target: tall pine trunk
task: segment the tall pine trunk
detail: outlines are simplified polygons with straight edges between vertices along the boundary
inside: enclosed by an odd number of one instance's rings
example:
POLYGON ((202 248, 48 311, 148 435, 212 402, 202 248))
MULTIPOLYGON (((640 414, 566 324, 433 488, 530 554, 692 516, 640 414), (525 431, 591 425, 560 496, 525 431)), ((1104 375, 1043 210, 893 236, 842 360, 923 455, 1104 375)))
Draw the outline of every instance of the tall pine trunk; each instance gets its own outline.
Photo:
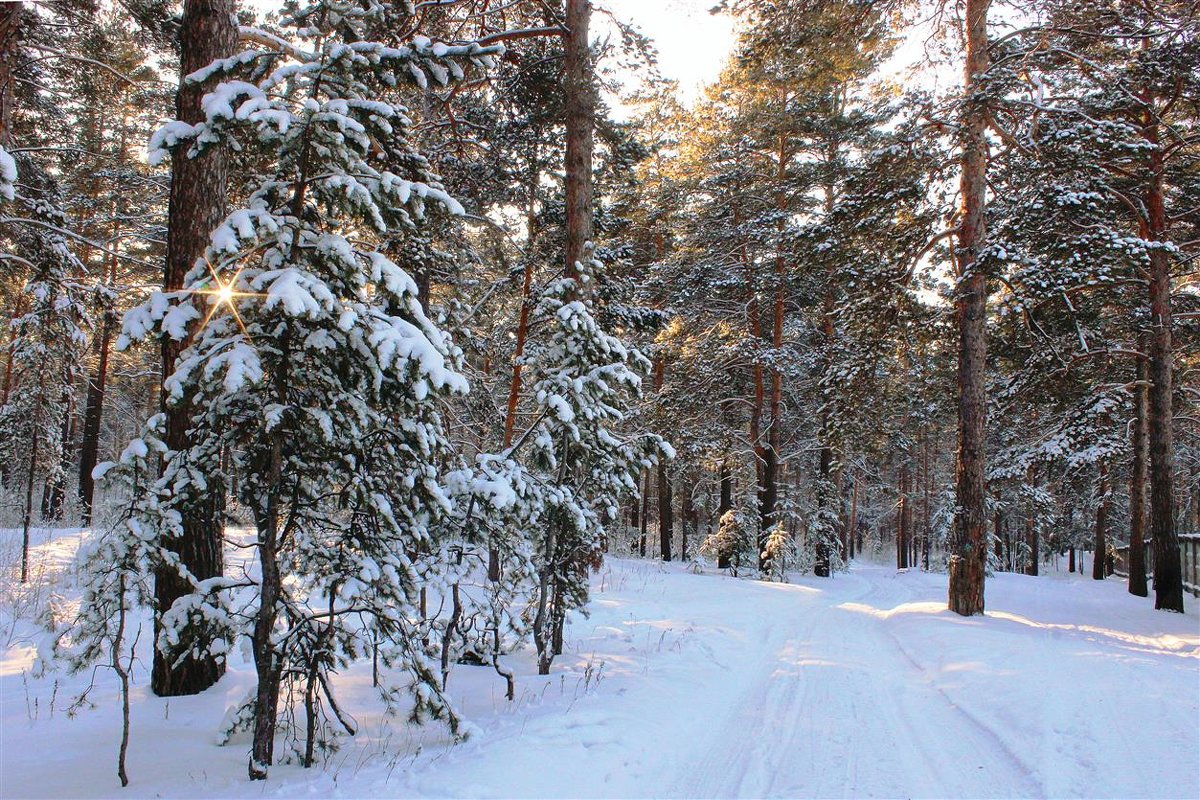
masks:
MULTIPOLYGON (((42 437, 42 420, 38 414, 31 423, 31 439, 25 479, 25 492, 23 512, 23 526, 20 577, 20 583, 27 583, 29 576, 29 560, 30 538, 33 510, 33 490, 39 459, 39 450, 42 437)), ((38 370, 38 396, 42 397, 45 390, 45 376, 46 368, 43 363, 38 370)), ((42 408, 40 401, 36 407, 39 412, 42 408)))
POLYGON ((69 455, 68 444, 72 441, 74 432, 74 397, 69 374, 64 377, 60 396, 62 409, 62 414, 54 461, 47 474, 41 504, 41 515, 43 520, 52 521, 60 521, 63 517, 66 487, 65 480, 66 472, 69 466, 69 455))
POLYGON ((640 500, 641 508, 639 534, 638 556, 645 557, 647 553, 647 547, 650 487, 650 475, 649 470, 643 470, 643 474, 640 481, 642 487, 640 500))
MULTIPOLYGON (((99 443, 112 339, 117 323, 117 315, 114 309, 106 309, 101 326, 100 337, 97 345, 98 359, 95 372, 89 381, 85 406, 77 489, 81 507, 82 522, 85 526, 91 523, 95 489, 95 482, 92 475, 99 459, 99 443)), ((110 259, 109 286, 115 285, 116 257, 112 255, 110 259)))
MULTIPOLYGON (((506 408, 503 438, 503 446, 506 450, 512 443, 516 417, 522 385, 522 361, 528 334, 529 318, 531 311, 531 295, 534 261, 533 257, 526 257, 522 276, 521 303, 511 370, 509 391, 506 408)), ((537 167, 537 152, 535 148, 531 161, 530 173, 527 188, 528 194, 526 214, 528 236, 526 243, 526 251, 532 254, 534 241, 537 232, 535 207, 536 187, 540 173, 537 167)), ((488 580, 494 583, 500 581, 500 553, 493 547, 489 547, 488 570, 488 580)))
POLYGON ((260 600, 255 619, 252 648, 257 680, 254 702, 254 721, 251 755, 247 771, 251 780, 265 779, 272 763, 281 679, 281 667, 274 640, 275 628, 282 579, 278 559, 279 535, 278 485, 282 463, 281 446, 278 442, 273 450, 269 472, 271 485, 267 488, 262 509, 257 513, 258 553, 261 570, 260 600))
POLYGON ((1133 451, 1133 464, 1129 471, 1129 595, 1144 597, 1150 594, 1146 584, 1146 433, 1147 377, 1146 358, 1138 356, 1138 374, 1134 386, 1133 440, 1131 444, 1133 451))
MULTIPOLYGON (((668 469, 665 463, 660 462, 657 466, 658 513, 660 548, 660 559, 665 562, 672 561, 672 541, 674 530, 674 519, 672 487, 668 469)), ((654 391, 661 395, 665 378, 665 362, 661 355, 654 360, 654 391)))
POLYGON ((672 542, 674 530, 674 516, 671 480, 667 468, 661 463, 658 467, 658 492, 660 555, 662 561, 667 562, 672 561, 672 542))
POLYGON ((985 243, 987 148, 987 106, 979 96, 981 79, 989 64, 987 26, 989 0, 966 0, 965 25, 966 54, 964 71, 961 176, 962 209, 956 253, 958 281, 955 304, 959 338, 958 382, 959 402, 959 445, 956 468, 956 510, 949 567, 948 608, 961 615, 968 616, 983 613, 986 558, 985 465, 987 306, 986 277, 977 259, 985 243))
POLYGON ((1096 514, 1094 532, 1094 552, 1092 576, 1094 580, 1104 580, 1107 576, 1107 531, 1106 527, 1110 503, 1110 488, 1108 476, 1108 466, 1102 462, 1099 466, 1099 482, 1098 486, 1099 498, 1096 514))
MULTIPOLYGON (((727 462, 723 461, 720 467, 720 496, 717 517, 717 524, 719 528, 721 518, 733 508, 733 476, 732 471, 727 462)), ((722 552, 718 557, 718 569, 727 569, 730 565, 730 559, 728 554, 722 552)))
MULTIPOLYGON (((1174 522, 1173 473, 1172 338, 1170 257, 1166 249, 1160 246, 1150 249, 1150 327, 1148 430, 1150 500, 1149 534, 1153 544, 1155 609, 1184 612, 1181 562, 1174 522)), ((1147 211, 1147 238, 1155 242, 1164 242, 1167 222, 1164 204, 1163 156, 1156 119, 1148 111, 1143 135, 1152 149, 1150 155, 1150 176, 1144 200, 1147 211)))
MULTIPOLYGON (((772 366, 770 372, 770 398, 767 440, 764 453, 760 500, 760 519, 758 545, 760 571, 767 567, 765 556, 767 540, 776 522, 780 477, 780 450, 782 419, 782 373, 779 362, 783 341, 786 263, 783 251, 783 243, 785 202, 781 188, 776 202, 779 213, 777 249, 774 264, 774 291, 771 341, 773 350, 772 366)), ((786 137, 780 133, 777 161, 777 179, 782 187, 786 173, 786 137)))
MULTIPOLYGON (((1035 576, 1039 575, 1040 544, 1034 515, 1035 511, 1031 503, 1025 522, 1025 537, 1028 554, 1024 569, 1026 575, 1035 576)), ((1035 468, 1031 465, 1027 471, 1026 480, 1030 487, 1035 486, 1036 474, 1035 468)))
POLYGON ((15 101, 16 81, 15 76, 20 48, 20 32, 23 3, 18 0, 0 4, 0 146, 8 150, 12 145, 12 126, 15 101))
MULTIPOLYGON (((588 257, 587 248, 592 236, 592 208, 593 198, 592 165, 595 104, 589 45, 590 0, 567 0, 563 84, 566 128, 565 177, 566 238, 564 274, 569 279, 578 279, 580 264, 588 257)), ((539 580, 538 609, 534 624, 534 635, 538 653, 539 674, 548 674, 554 655, 561 651, 562 626, 565 619, 565 610, 562 606, 564 573, 577 567, 577 560, 587 555, 558 552, 557 537, 552 529, 547 538, 546 559, 539 580)), ((563 458, 561 469, 569 472, 576 467, 563 458)), ((560 523, 552 520, 551 528, 560 523)))
MULTIPOLYGON (((19 2, 0 3, 0 147, 7 149, 12 147, 12 122, 16 84, 14 74, 16 69, 20 45, 20 27, 23 4, 19 2)), ((15 329, 9 324, 9 340, 5 349, 5 362, 2 385, 0 385, 0 407, 7 405, 13 384, 15 329)), ((9 465, 6 461, 0 468, 0 484, 7 486, 14 476, 9 473, 9 465)), ((13 320, 23 315, 24 293, 17 295, 13 320)))
MULTIPOLYGON (((173 152, 164 290, 171 291, 182 288, 184 277, 203 253, 210 235, 226 213, 227 161, 222 148, 211 148, 197 158, 187 158, 185 146, 173 152)), ((237 41, 236 0, 185 0, 180 34, 181 82, 176 97, 176 118, 194 124, 204 117, 200 102, 208 86, 184 83, 182 77, 234 52, 237 41)), ((223 486, 210 486, 208 495, 183 510, 182 537, 165 544, 179 555, 181 563, 200 581, 220 575, 223 569, 222 530, 218 516, 223 486)), ((225 667, 212 657, 187 655, 175 662, 156 648, 150 686, 158 696, 194 695, 216 683, 225 667)), ((160 615, 192 589, 174 568, 159 568, 155 576, 155 601, 160 615)), ((166 421, 166 445, 173 451, 185 450, 190 444, 189 430, 191 411, 185 404, 167 405, 163 392, 166 421)), ((163 337, 162 366, 164 380, 174 372, 175 362, 187 343, 163 337)))
POLYGON ((566 22, 567 28, 564 71, 564 84, 566 115, 566 175, 565 192, 566 214, 566 246, 565 275, 569 278, 577 277, 576 263, 585 258, 585 245, 591 240, 593 192, 592 171, 594 117, 595 113, 589 45, 590 0, 566 0, 566 22))
POLYGON ((898 482, 898 499, 896 515, 896 547, 897 569, 905 569, 909 567, 909 538, 911 534, 909 530, 910 517, 909 500, 909 467, 906 460, 900 467, 898 482))
MULTIPOLYGON (((760 508, 765 485, 764 470, 766 456, 762 439, 761 428, 765 397, 765 375, 761 357, 755 356, 752 367, 753 399, 750 412, 748 438, 754 458, 757 495, 760 501, 760 508)), ((746 273, 747 295, 747 319, 749 334, 757 346, 762 337, 762 324, 757 291, 755 268, 748 251, 747 242, 744 240, 739 243, 738 254, 746 273)), ((734 208, 733 219, 735 229, 740 227, 741 222, 738 210, 734 208)))
POLYGON ((694 482, 688 480, 688 476, 685 472, 683 485, 681 487, 680 500, 681 541, 680 560, 686 562, 689 557, 689 537, 696 530, 698 515, 694 502, 691 488, 694 482))
MULTIPOLYGON (((85 406, 77 488, 81 509, 82 521, 85 526, 91 522, 95 490, 95 482, 92 475, 99 458, 99 444, 112 340, 119 320, 115 308, 106 307, 102 321, 97 349, 98 360, 95 372, 89 381, 85 406)), ((109 230, 112 253, 107 256, 107 284, 110 291, 116 292, 118 259, 116 251, 120 247, 121 223, 125 202, 123 194, 112 202, 113 221, 109 230)), ((119 167, 124 165, 127 151, 128 119, 122 114, 117 162, 119 167)))
MULTIPOLYGON (((514 431, 515 420, 521 388, 522 357, 524 352, 528 331, 533 270, 535 261, 532 257, 526 257, 522 276, 521 301, 506 410, 503 444, 506 449, 511 444, 514 431)), ((526 219, 528 236, 525 245, 527 252, 532 253, 537 232, 535 207, 536 189, 540 174, 537 168, 537 153, 536 148, 532 156, 526 189, 527 193, 526 219)))

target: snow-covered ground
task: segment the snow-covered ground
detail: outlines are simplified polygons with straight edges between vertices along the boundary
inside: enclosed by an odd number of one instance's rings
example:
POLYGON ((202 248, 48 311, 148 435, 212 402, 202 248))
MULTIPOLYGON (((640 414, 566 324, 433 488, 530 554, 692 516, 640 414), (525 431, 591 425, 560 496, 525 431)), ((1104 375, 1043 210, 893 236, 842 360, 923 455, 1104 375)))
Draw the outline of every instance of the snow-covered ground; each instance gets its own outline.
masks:
MULTIPOLYGON (((218 747, 213 743, 222 713, 252 685, 251 672, 240 664, 204 696, 163 700, 148 694, 145 663, 138 668, 128 790, 119 789, 114 769, 119 716, 110 675, 97 673, 96 708, 69 719, 64 709, 81 680, 29 677, 31 627, 4 609, 1 671, 0 797, 251 797, 265 796, 612 797, 850 796, 855 797, 1200 797, 1200 621, 1193 610, 1182 616, 1155 612, 1148 601, 1130 597, 1117 579, 1101 583, 1062 574, 1039 578, 1000 574, 988 582, 988 616, 964 620, 944 610, 945 577, 863 564, 832 580, 799 578, 790 584, 771 584, 691 572, 677 565, 610 559, 595 581, 591 618, 571 622, 567 650, 548 678, 536 677, 530 655, 515 660, 519 675, 517 702, 505 702, 502 684, 489 668, 460 667, 451 677, 451 692, 481 732, 465 744, 450 747, 441 729, 417 729, 363 711, 374 707, 366 668, 341 676, 344 704, 358 714, 361 732, 321 767, 276 766, 268 783, 245 780, 246 741, 218 747)), ((54 567, 69 552, 78 532, 59 532, 38 550, 54 567)))

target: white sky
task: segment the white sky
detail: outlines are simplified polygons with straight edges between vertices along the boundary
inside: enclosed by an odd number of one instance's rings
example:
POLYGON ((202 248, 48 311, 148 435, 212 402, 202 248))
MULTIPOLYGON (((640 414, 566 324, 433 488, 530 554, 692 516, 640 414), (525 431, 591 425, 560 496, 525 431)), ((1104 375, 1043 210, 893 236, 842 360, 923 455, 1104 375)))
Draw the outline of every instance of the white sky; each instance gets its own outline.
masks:
MULTIPOLYGON (((607 8, 618 18, 632 23, 656 43, 660 58, 660 70, 665 77, 678 80, 684 101, 690 101, 699 96, 699 90, 705 83, 715 82, 733 46, 733 21, 729 15, 713 15, 708 12, 717 0, 595 0, 594 6, 607 8)), ((262 13, 280 7, 280 0, 242 0, 242 4, 262 13)), ((593 36, 602 34, 605 17, 593 10, 593 36)))
MULTIPOLYGON (((608 9, 618 18, 633 24, 652 40, 658 49, 660 70, 664 76, 678 81, 682 100, 686 105, 698 99, 703 85, 715 82, 732 51, 735 43, 734 20, 730 14, 711 14, 709 10, 717 0, 595 0, 595 6, 608 9)), ((933 33, 930 15, 925 11, 913 15, 905 27, 903 40, 891 59, 881 67, 879 74, 905 83, 916 82, 929 89, 938 88, 948 80, 952 83, 958 79, 957 66, 927 64, 926 41, 933 33)), ((593 36, 604 35, 605 15, 593 12, 593 36)), ((617 100, 614 110, 619 112, 620 104, 617 100)))
POLYGON ((664 77, 678 80, 684 101, 690 101, 696 98, 702 85, 715 81, 732 49, 734 41, 732 18, 727 14, 715 15, 708 13, 716 0, 597 0, 596 4, 609 9, 619 18, 632 23, 655 42, 659 53, 659 65, 664 77))

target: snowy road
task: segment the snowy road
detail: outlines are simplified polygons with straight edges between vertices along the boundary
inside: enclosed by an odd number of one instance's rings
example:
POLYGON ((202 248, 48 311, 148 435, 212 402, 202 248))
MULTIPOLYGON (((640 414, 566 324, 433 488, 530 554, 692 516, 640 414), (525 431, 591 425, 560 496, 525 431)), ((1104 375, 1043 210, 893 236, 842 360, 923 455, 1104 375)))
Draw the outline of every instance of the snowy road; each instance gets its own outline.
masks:
POLYGON ((472 774, 471 783, 456 784, 445 767, 416 777, 411 789, 428 794, 655 797, 1196 797, 1200 792, 1200 635, 1196 616, 1161 615, 1126 594, 1118 581, 1097 585, 1081 578, 1000 576, 989 587, 992 616, 968 621, 944 611, 945 577, 862 565, 830 582, 809 578, 787 585, 691 575, 628 562, 613 567, 615 586, 599 594, 593 619, 576 625, 575 651, 586 661, 604 658, 621 665, 620 630, 633 658, 565 717, 547 714, 510 739, 502 731, 457 755, 472 774), (1146 769, 1159 751, 1160 773, 1146 769))
MULTIPOLYGON (((1036 796, 1044 793, 1018 758, 990 730, 953 704, 917 663, 908 658, 882 620, 845 604, 831 605, 827 594, 801 594, 799 608, 783 609, 754 657, 746 691, 734 702, 732 712, 706 739, 705 748, 697 753, 696 764, 668 794, 687 797, 854 796, 879 793, 932 796, 1036 796)), ((911 582, 886 580, 881 573, 866 576, 861 573, 847 577, 837 598, 853 597, 855 604, 893 606, 912 599, 911 582)))
POLYGON ((597 577, 591 618, 572 622, 566 652, 548 679, 535 676, 531 659, 518 660, 518 702, 508 705, 490 669, 456 671, 450 689, 482 732, 466 744, 450 747, 435 727, 419 732, 369 713, 371 690, 360 669, 342 677, 344 701, 360 715, 361 733, 317 771, 280 764, 266 786, 244 782, 244 742, 217 749, 211 740, 223 710, 250 686, 250 670, 238 666, 210 694, 165 702, 141 693, 135 711, 130 788, 121 793, 110 773, 115 709, 108 703, 75 719, 30 715, 29 702, 51 695, 51 686, 20 675, 21 648, 10 649, 3 666, 3 746, 0 750, 0 796, 284 796, 413 797, 1200 797, 1200 627, 1194 610, 1183 616, 1155 613, 1147 601, 1130 598, 1116 580, 1098 584, 1077 576, 998 576, 988 584, 989 615, 966 620, 944 611, 945 577, 863 565, 829 582, 809 577, 784 585, 689 573, 678 566, 615 560, 597 577), (50 738, 60 743, 54 754, 31 744, 50 738))

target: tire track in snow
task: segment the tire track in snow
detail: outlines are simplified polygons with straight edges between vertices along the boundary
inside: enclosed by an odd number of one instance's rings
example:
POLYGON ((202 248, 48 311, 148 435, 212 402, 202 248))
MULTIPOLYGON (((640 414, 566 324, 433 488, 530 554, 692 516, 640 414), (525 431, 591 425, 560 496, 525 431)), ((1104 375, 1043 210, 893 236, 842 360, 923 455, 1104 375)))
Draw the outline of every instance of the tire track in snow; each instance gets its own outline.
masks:
POLYGON ((714 728, 691 758, 693 764, 667 794, 680 797, 863 796, 1001 796, 1041 794, 1041 787, 1030 779, 1028 769, 992 731, 957 706, 930 680, 913 681, 914 671, 924 676, 882 619, 838 607, 850 601, 887 609, 914 598, 913 590, 881 570, 844 575, 817 594, 786 594, 787 609, 763 608, 769 619, 757 649, 746 658, 753 672, 745 688, 732 694, 729 713, 712 721, 714 728))
MULTIPOLYGON (((698 797, 769 796, 776 772, 785 769, 795 743, 789 733, 795 730, 803 708, 801 693, 806 685, 797 676, 780 674, 780 654, 801 639, 811 639, 820 621, 823 595, 783 593, 780 602, 769 603, 773 608, 762 610, 768 621, 755 649, 747 655, 753 656, 753 674, 747 688, 736 694, 730 705, 730 711, 714 726, 714 733, 706 737, 707 745, 693 760, 695 764, 667 794, 676 797, 698 797), (781 618, 791 624, 780 623, 781 618)), ((862 599, 871 589, 865 583, 852 599, 862 599)))
MULTIPOLYGON (((1023 775, 1033 787, 1029 793, 1034 795, 1043 796, 1047 794, 1045 788, 1035 777, 1036 771, 1021 758, 1005 741, 994 728, 988 725, 977 716, 961 706, 942 687, 926 680, 926 685, 942 697, 947 706, 966 722, 972 726, 1000 752, 1007 757, 1015 774, 1023 775)), ((901 639, 889 628, 885 626, 888 636, 893 642, 898 652, 902 654, 913 670, 924 677, 926 670, 914 658, 901 639)))

